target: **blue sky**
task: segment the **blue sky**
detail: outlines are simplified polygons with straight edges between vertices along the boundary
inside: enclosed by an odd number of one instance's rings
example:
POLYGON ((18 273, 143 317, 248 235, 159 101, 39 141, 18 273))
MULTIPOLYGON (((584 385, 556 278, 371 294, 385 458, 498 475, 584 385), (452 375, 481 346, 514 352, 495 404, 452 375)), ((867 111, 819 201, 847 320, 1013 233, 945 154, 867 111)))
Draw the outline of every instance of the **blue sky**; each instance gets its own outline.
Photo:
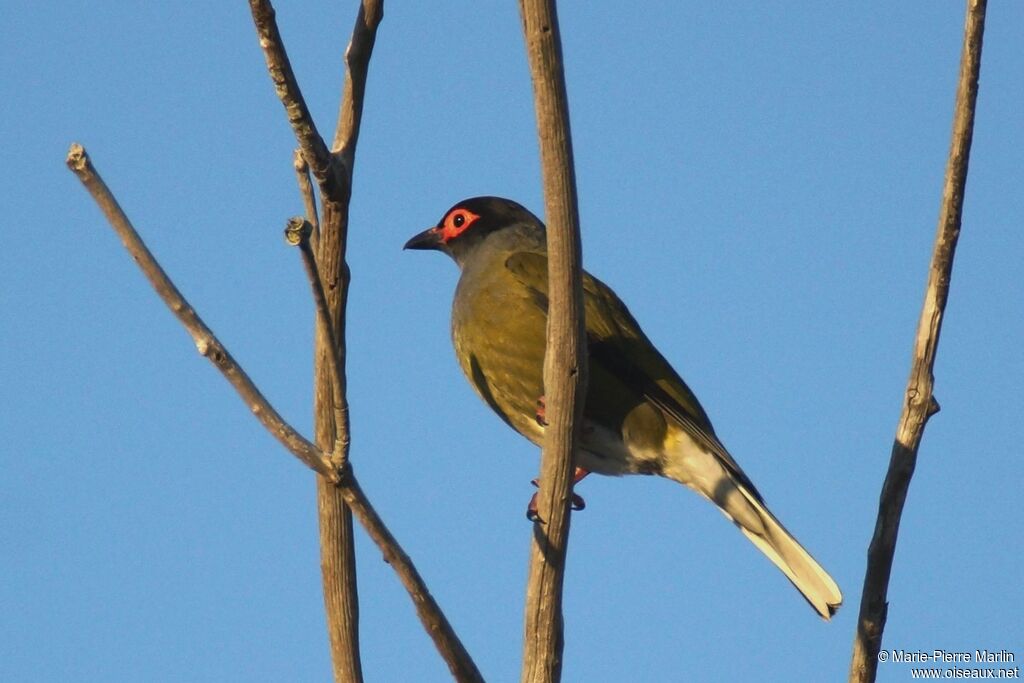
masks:
MULTIPOLYGON (((837 680, 845 678, 869 539, 901 401, 938 212, 962 33, 963 3, 658 3, 648 5, 563 3, 561 16, 587 268, 617 289, 650 336, 696 391, 721 436, 780 518, 837 579, 847 603, 829 625, 819 620, 775 569, 707 503, 667 480, 590 478, 579 488, 589 506, 573 520, 566 590, 565 680, 837 680)), ((298 256, 280 236, 286 219, 302 210, 290 163, 294 139, 268 79, 245 3, 39 3, 4 12, 1 200, 9 222, 1 272, 0 545, 0 678, 7 680, 326 680, 330 672, 321 601, 313 476, 263 431, 149 288, 62 160, 71 141, 81 141, 166 270, 281 412, 306 434, 310 432, 312 307, 298 256)), ((350 242, 349 376, 355 465, 363 486, 419 568, 489 681, 517 680, 529 527, 523 516, 537 464, 535 449, 491 415, 460 376, 447 333, 456 268, 442 256, 401 251, 402 244, 463 197, 498 193, 542 211, 532 97, 515 2, 389 3, 373 58, 356 170, 350 242)), ((903 521, 891 588, 887 649, 1007 649, 1024 658, 1020 483, 1024 225, 1023 4, 997 1, 990 7, 964 225, 935 373, 941 412, 929 423, 903 521)), ((369 681, 448 679, 392 571, 361 532, 358 541, 364 667, 369 681)), ((354 3, 280 3, 278 19, 307 99, 325 135, 333 130, 354 3)), ((908 665, 887 664, 878 680, 908 680, 908 665)))

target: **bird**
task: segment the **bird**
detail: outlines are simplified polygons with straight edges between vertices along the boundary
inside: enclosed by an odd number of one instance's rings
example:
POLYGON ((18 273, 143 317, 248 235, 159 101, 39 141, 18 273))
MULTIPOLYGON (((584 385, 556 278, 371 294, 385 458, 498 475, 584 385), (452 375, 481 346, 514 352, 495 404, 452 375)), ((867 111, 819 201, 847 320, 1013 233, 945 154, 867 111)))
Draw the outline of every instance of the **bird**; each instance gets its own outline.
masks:
MULTIPOLYGON (((577 482, 591 472, 605 475, 654 474, 679 482, 713 503, 790 581, 821 617, 829 621, 843 601, 838 584, 769 511, 760 493, 716 435, 708 417, 693 392, 643 332, 636 320, 612 289, 585 271, 583 275, 584 312, 589 376, 574 477, 577 482)), ((545 225, 531 212, 512 200, 487 195, 462 200, 446 211, 438 223, 407 240, 405 250, 437 250, 451 257, 461 270, 452 305, 451 334, 459 365, 477 394, 508 425, 535 444, 542 445, 545 425, 543 377, 548 301, 548 274, 545 225)), ((582 508, 582 499, 574 495, 574 509, 582 508)))

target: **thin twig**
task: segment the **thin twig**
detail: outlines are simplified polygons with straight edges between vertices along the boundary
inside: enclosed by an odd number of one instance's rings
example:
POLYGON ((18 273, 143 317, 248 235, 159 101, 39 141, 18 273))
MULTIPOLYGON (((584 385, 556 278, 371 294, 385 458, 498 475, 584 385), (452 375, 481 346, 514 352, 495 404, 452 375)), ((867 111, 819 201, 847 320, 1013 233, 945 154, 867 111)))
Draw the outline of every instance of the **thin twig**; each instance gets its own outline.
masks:
MULTIPOLYGON (((292 217, 287 223, 285 234, 286 239, 291 245, 299 247, 306 273, 310 284, 320 328, 327 340, 326 346, 335 352, 327 354, 328 369, 333 378, 331 382, 336 424, 344 424, 347 420, 347 399, 345 395, 345 383, 343 360, 339 357, 340 347, 334 335, 325 292, 310 242, 310 238, 313 228, 309 221, 301 217, 292 217)), ((330 458, 336 468, 343 467, 348 460, 347 444, 336 443, 330 458)))
POLYGON ((887 593, 901 516, 926 422, 939 408, 933 396, 934 380, 933 371, 944 311, 947 300, 955 250, 960 230, 979 78, 986 5, 986 0, 968 0, 951 145, 947 166, 937 233, 923 306, 915 339, 912 366, 889 466, 880 497, 878 518, 870 546, 849 677, 850 682, 867 683, 876 679, 878 656, 887 615, 887 593))
POLYGON ((309 166, 300 148, 295 150, 293 160, 293 166, 296 173, 297 181, 303 201, 307 219, 312 226, 312 233, 311 240, 315 252, 320 233, 320 226, 315 195, 309 172, 309 166))
POLYGON ((328 481, 329 490, 349 505, 385 558, 393 568, 412 599, 420 618, 458 681, 482 681, 479 672, 407 555, 392 535, 363 492, 350 465, 336 470, 321 450, 300 435, 280 417, 184 298, 148 249, 93 166, 82 145, 72 144, 66 162, 93 197, 133 258, 157 292, 195 340, 199 349, 229 381, 265 427, 272 432, 287 449, 303 462, 323 475, 317 481, 328 481))
POLYGON ((319 448, 304 438, 286 422, 270 404, 223 345, 206 325, 169 278, 147 247, 94 167, 85 149, 79 143, 71 144, 66 163, 92 196, 128 251, 158 294, 194 339, 198 351, 215 365, 235 389, 257 418, 287 449, 308 466, 334 483, 340 479, 330 461, 319 448))
POLYGON ((354 165, 354 156, 359 133, 369 62, 375 42, 377 29, 383 17, 383 0, 362 0, 353 31, 351 42, 346 50, 345 57, 346 68, 343 94, 332 149, 341 159, 350 176, 354 165))
POLYGON ((560 680, 563 645, 562 593, 569 528, 572 479, 587 378, 587 362, 584 331, 580 234, 570 129, 557 13, 554 0, 521 0, 520 6, 533 86, 543 174, 548 247, 549 309, 544 376, 545 397, 548 423, 542 452, 537 511, 543 523, 535 523, 526 599, 524 653, 521 681, 541 683, 560 680))
POLYGON ((320 185, 322 194, 332 198, 338 198, 347 195, 349 191, 343 174, 339 173, 330 152, 318 131, 305 102, 285 49, 275 18, 275 10, 269 0, 250 0, 250 8, 266 63, 277 94, 284 106, 291 126, 295 132, 300 147, 313 175, 320 185))

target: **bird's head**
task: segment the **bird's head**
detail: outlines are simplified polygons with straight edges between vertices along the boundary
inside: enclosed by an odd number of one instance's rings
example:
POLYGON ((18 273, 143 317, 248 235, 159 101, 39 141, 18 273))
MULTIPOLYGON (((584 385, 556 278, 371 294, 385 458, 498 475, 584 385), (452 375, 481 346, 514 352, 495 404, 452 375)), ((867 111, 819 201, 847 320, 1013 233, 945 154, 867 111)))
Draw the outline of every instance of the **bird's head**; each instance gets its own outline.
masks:
POLYGON ((414 236, 404 245, 404 249, 427 250, 438 250, 447 254, 461 265, 466 257, 489 237, 507 228, 517 227, 543 236, 543 225, 536 216, 515 201, 497 197, 484 196, 463 200, 450 208, 436 225, 414 236))

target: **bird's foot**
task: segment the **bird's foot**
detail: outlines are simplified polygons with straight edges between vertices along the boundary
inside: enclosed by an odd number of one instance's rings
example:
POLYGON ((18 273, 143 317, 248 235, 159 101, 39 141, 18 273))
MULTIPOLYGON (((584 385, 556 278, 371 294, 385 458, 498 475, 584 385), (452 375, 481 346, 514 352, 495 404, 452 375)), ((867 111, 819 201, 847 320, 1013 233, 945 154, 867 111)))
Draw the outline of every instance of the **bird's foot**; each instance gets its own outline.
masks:
POLYGON ((546 404, 545 397, 541 396, 537 401, 537 406, 535 416, 536 421, 541 427, 545 427, 549 424, 546 419, 546 404))
MULTIPOLYGON (((527 519, 532 522, 543 522, 539 515, 537 501, 537 494, 535 493, 530 499, 526 513, 527 519)), ((585 500, 580 496, 573 492, 571 495, 571 501, 570 506, 572 511, 579 511, 585 509, 586 505, 585 500)), ((574 473, 573 482, 574 485, 589 474, 589 471, 577 466, 574 473)), ((531 482, 535 487, 539 485, 539 480, 535 479, 531 482)))

